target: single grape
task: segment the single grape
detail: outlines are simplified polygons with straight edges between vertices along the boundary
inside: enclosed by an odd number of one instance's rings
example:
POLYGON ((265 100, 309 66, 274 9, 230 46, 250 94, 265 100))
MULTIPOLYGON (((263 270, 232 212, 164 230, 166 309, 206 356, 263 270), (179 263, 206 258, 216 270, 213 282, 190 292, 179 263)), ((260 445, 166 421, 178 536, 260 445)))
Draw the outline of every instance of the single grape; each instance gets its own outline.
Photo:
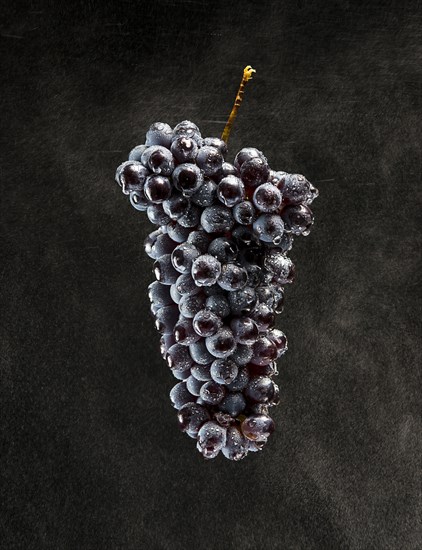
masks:
POLYGON ((196 285, 201 286, 210 286, 214 284, 217 280, 220 275, 221 271, 221 265, 219 261, 215 258, 209 254, 205 254, 198 257, 193 261, 191 269, 191 273, 196 285))
POLYGON ((204 382, 197 380, 194 376, 190 375, 186 380, 186 386, 190 393, 196 397, 199 397, 200 393, 200 390, 204 382))
POLYGON ((220 410, 227 413, 231 416, 235 418, 245 410, 246 406, 246 402, 245 398, 241 392, 229 392, 224 398, 218 405, 220 410))
POLYGON ((252 402, 261 403, 265 403, 269 402, 272 398, 274 394, 274 386, 273 382, 270 377, 262 376, 253 376, 250 380, 244 391, 245 396, 252 402))
POLYGON ((174 326, 173 332, 176 342, 183 345, 188 346, 199 340, 200 338, 194 330, 192 326, 192 319, 190 319, 180 316, 174 326))
POLYGON ((240 176, 245 185, 245 186, 254 188, 264 183, 268 180, 269 171, 267 163, 260 158, 254 158, 250 160, 243 163, 240 169, 240 176))
POLYGON ((268 364, 276 360, 277 356, 277 349, 275 343, 265 336, 260 335, 253 345, 253 356, 251 360, 252 363, 258 365, 263 366, 268 364))
POLYGON ((201 428, 198 433, 197 449, 202 453, 205 458, 210 459, 215 458, 226 443, 226 430, 218 424, 208 420, 201 428))
POLYGON ((262 160, 267 164, 267 160, 263 153, 257 149, 252 147, 247 147, 241 149, 236 155, 234 161, 234 165, 239 171, 244 162, 247 162, 255 158, 258 158, 262 160))
POLYGON ((179 163, 194 162, 198 151, 198 146, 195 140, 191 138, 184 136, 177 136, 171 144, 170 150, 175 158, 179 163))
POLYGON ((178 223, 182 226, 188 228, 196 228, 199 224, 202 211, 196 204, 191 204, 185 214, 178 219, 178 223))
POLYGON ((174 305, 169 305, 160 307, 156 312, 155 317, 156 317, 155 324, 156 329, 162 334, 169 334, 173 333, 174 326, 179 316, 179 312, 176 304, 172 304, 174 305))
POLYGON ((307 236, 310 232, 311 227, 314 222, 313 214, 310 208, 303 204, 298 205, 293 205, 287 206, 282 210, 281 215, 285 225, 286 231, 293 233, 295 235, 302 235, 307 236))
POLYGON ((155 281, 148 286, 148 295, 150 302, 155 304, 159 306, 166 306, 172 304, 172 299, 169 291, 170 287, 168 285, 164 285, 158 282, 159 281, 155 281))
POLYGON ((195 140, 198 144, 201 142, 202 138, 201 134, 197 125, 190 121, 184 120, 176 125, 173 130, 173 139, 177 139, 180 135, 181 136, 187 137, 195 140))
POLYGON ((183 227, 176 221, 172 220, 167 223, 167 233, 172 240, 178 243, 181 243, 186 241, 191 229, 183 227))
POLYGON ((201 294, 197 294, 193 295, 183 295, 180 301, 178 307, 179 305, 180 312, 183 316, 191 319, 204 307, 205 303, 205 297, 201 294))
POLYGON ((250 378, 248 368, 242 365, 238 370, 237 376, 231 383, 227 384, 227 389, 233 392, 243 391, 246 387, 248 383, 250 378))
POLYGON ((144 191, 146 198, 150 201, 154 203, 161 203, 170 197, 172 191, 172 187, 169 178, 161 175, 155 175, 147 176, 144 187, 144 191))
POLYGON ((241 202, 245 197, 245 190, 244 185, 241 179, 233 175, 229 175, 222 179, 218 185, 217 192, 217 197, 225 206, 232 207, 241 202))
POLYGON ((295 272, 294 265, 291 259, 284 254, 277 248, 271 248, 266 250, 264 264, 267 270, 275 279, 280 284, 285 284, 293 282, 295 272))
POLYGON ((192 163, 182 163, 175 168, 172 175, 173 182, 176 188, 186 196, 193 195, 201 186, 203 182, 203 175, 199 167, 192 163))
POLYGON ((205 382, 202 386, 200 390, 200 396, 204 402, 211 405, 215 405, 219 403, 224 397, 226 392, 225 387, 213 381, 208 381, 210 382, 205 382))
POLYGON ((214 357, 219 358, 224 358, 229 356, 235 351, 236 347, 236 343, 232 333, 230 329, 226 327, 222 327, 212 336, 205 338, 205 344, 207 349, 214 357))
POLYGON ((286 172, 282 171, 278 171, 270 170, 269 174, 268 181, 274 185, 282 192, 283 190, 285 179, 291 175, 286 172))
POLYGON ((124 194, 129 195, 131 191, 143 191, 144 184, 146 179, 150 174, 150 172, 141 162, 129 160, 123 163, 117 168, 115 177, 116 181, 121 187, 124 194))
POLYGON ((157 259, 166 254, 171 254, 177 244, 177 243, 172 240, 166 233, 162 233, 161 228, 148 235, 144 242, 145 251, 149 257, 153 259, 157 259))
POLYGON ((268 333, 268 337, 275 345, 277 349, 277 358, 281 357, 288 349, 287 342, 287 338, 285 334, 280 329, 272 328, 268 333))
POLYGON ((187 212, 190 205, 189 199, 180 193, 174 191, 172 196, 163 202, 163 207, 164 211, 172 220, 176 220, 183 216, 187 212))
POLYGON ((234 426, 227 427, 226 438, 226 445, 220 450, 227 459, 235 461, 239 461, 247 455, 248 451, 248 443, 241 432, 238 428, 234 426))
POLYGON ((174 268, 171 261, 171 254, 165 254, 154 262, 154 273, 156 277, 157 281, 163 284, 168 285, 175 283, 179 275, 179 274, 174 268))
POLYGON ((233 360, 236 364, 240 366, 246 365, 250 362, 251 358, 252 360, 253 352, 251 345, 237 344, 236 350, 234 352, 229 358, 233 360))
POLYGON ((232 239, 236 242, 240 249, 247 247, 255 248, 255 245, 258 245, 259 240, 250 228, 245 226, 237 225, 232 232, 232 239))
POLYGON ((249 315, 251 319, 255 322, 260 332, 266 331, 274 325, 275 319, 275 315, 272 309, 267 306, 267 305, 262 303, 258 303, 249 315))
POLYGON ((140 162, 143 152, 147 149, 148 145, 144 144, 142 144, 133 148, 130 152, 128 158, 129 161, 136 161, 140 162))
POLYGON ((280 243, 283 235, 284 229, 284 224, 282 220, 279 215, 271 214, 262 214, 254 221, 253 226, 254 231, 257 235, 261 241, 269 243, 278 244, 280 243))
POLYGON ((207 297, 206 302, 206 308, 222 318, 227 317, 231 312, 230 306, 228 300, 222 295, 217 294, 213 295, 207 297))
POLYGON ((215 205, 215 206, 206 207, 203 212, 201 216, 201 224, 204 230, 208 233, 213 233, 224 232, 228 231, 232 228, 234 224, 234 220, 231 211, 228 207, 224 206, 215 205))
POLYGON ((191 372, 194 377, 198 380, 204 382, 212 380, 212 378, 210 372, 210 365, 202 365, 195 363, 194 364, 191 368, 191 372))
POLYGON ((180 429, 184 432, 187 432, 191 437, 196 437, 202 425, 209 420, 210 416, 207 409, 205 407, 195 403, 187 403, 181 407, 179 411, 177 416, 180 429))
POLYGON ((212 240, 209 245, 208 249, 208 253, 215 257, 220 263, 226 263, 235 260, 238 254, 238 248, 235 242, 225 237, 219 237, 212 240))
POLYGON ((298 205, 304 202, 308 199, 311 194, 311 190, 310 183, 303 175, 299 174, 289 174, 285 177, 282 189, 283 199, 283 203, 287 204, 298 205))
POLYGON ((227 145, 225 141, 217 137, 207 137, 202 140, 201 147, 206 146, 210 146, 218 149, 223 156, 224 157, 227 155, 228 151, 227 145))
POLYGON ((221 273, 217 281, 218 285, 225 290, 230 291, 237 290, 243 288, 246 284, 248 279, 246 270, 242 267, 233 263, 228 263, 221 266, 221 273))
POLYGON ((142 164, 157 175, 170 176, 174 169, 174 159, 170 151, 166 147, 159 145, 151 145, 143 153, 141 159, 142 164))
POLYGON ((233 335, 236 341, 241 344, 253 344, 256 340, 259 333, 258 328, 256 324, 251 318, 247 317, 236 317, 231 320, 230 325, 233 335))
POLYGON ((195 363, 202 365, 210 365, 216 358, 207 350, 204 339, 202 339, 189 346, 189 350, 191 357, 195 363))
POLYGON ((235 362, 229 359, 217 359, 211 364, 210 373, 213 380, 219 384, 230 384, 236 377, 238 373, 238 367, 235 362))
POLYGON ((219 150, 215 147, 204 145, 198 151, 196 158, 196 163, 199 168, 203 171, 204 175, 209 176, 216 174, 221 168, 224 160, 223 156, 219 150))
POLYGON ((191 403, 195 401, 195 398, 188 390, 185 382, 179 382, 174 386, 170 392, 170 399, 174 408, 179 409, 187 403, 191 403))
POLYGON ((191 195, 191 199, 193 203, 203 208, 213 205, 217 200, 217 185, 212 179, 205 176, 202 185, 191 195))
POLYGON ((138 191, 131 191, 130 194, 130 202, 131 204, 136 210, 145 212, 147 209, 149 204, 148 200, 145 196, 145 195, 142 189, 138 191))
POLYGON ((278 211, 282 202, 282 195, 278 188, 271 183, 265 183, 256 187, 253 197, 253 202, 256 208, 260 211, 265 213, 278 211))
POLYGON ((180 273, 190 273, 193 261, 201 254, 194 245, 187 243, 181 243, 175 247, 171 255, 171 259, 173 267, 180 273))
POLYGON ((170 219, 164 211, 162 204, 153 203, 148 205, 147 212, 147 216, 151 223, 161 226, 166 226, 170 221, 170 219))
POLYGON ((166 123, 156 122, 151 125, 146 134, 146 140, 145 142, 147 146, 160 145, 169 148, 171 143, 173 132, 172 128, 166 123))
POLYGON ((175 285, 177 291, 180 295, 184 295, 188 294, 190 295, 194 295, 199 293, 201 289, 196 285, 192 277, 190 272, 182 274, 177 278, 175 285))
POLYGON ((203 309, 198 312, 193 319, 193 327, 195 331, 199 336, 206 337, 214 335, 223 324, 223 322, 221 318, 213 312, 206 309, 203 309))
POLYGON ((233 209, 233 216, 236 222, 242 225, 251 225, 256 218, 256 211, 252 202, 244 200, 235 205, 233 209))
POLYGON ((189 348, 178 343, 176 343, 170 347, 167 353, 166 360, 168 365, 172 370, 183 371, 188 369, 192 366, 193 362, 189 352, 189 348))
POLYGON ((245 286, 244 288, 234 291, 228 293, 228 299, 231 309, 232 315, 240 315, 249 313, 255 306, 257 301, 256 295, 254 289, 251 287, 245 286))
POLYGON ((223 162, 223 163, 220 170, 212 177, 218 182, 225 177, 230 175, 239 176, 239 170, 232 164, 228 162, 223 162))
MULTIPOLYGON (((180 381, 185 381, 190 375, 190 370, 188 369, 189 370, 181 371, 172 370, 173 377, 180 381)), ((163 357, 165 360, 165 353, 163 357)))
POLYGON ((266 442, 269 436, 273 433, 274 429, 274 424, 273 420, 269 417, 264 415, 251 415, 243 420, 241 426, 241 430, 244 436, 252 441, 257 442, 266 442))

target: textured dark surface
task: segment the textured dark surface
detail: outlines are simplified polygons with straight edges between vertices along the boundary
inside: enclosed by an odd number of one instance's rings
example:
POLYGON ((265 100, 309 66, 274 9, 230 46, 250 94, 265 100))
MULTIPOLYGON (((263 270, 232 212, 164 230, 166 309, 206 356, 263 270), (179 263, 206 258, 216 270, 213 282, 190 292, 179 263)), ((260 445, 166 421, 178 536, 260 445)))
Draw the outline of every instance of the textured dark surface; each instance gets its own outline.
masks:
POLYGON ((421 348, 420 253, 421 161, 420 150, 421 38, 420 3, 411 1, 219 2, 191 1, 119 2, 35 2, 3 3, 1 31, 2 94, 1 185, 1 426, 1 549, 9 549, 313 549, 414 549, 422 547, 420 373, 421 348), (256 69, 229 142, 230 160, 241 146, 255 146, 264 151, 273 168, 304 173, 321 191, 313 207, 317 222, 309 237, 296 239, 291 255, 297 267, 297 280, 286 292, 286 307, 278 322, 289 338, 289 350, 280 363, 281 405, 273 412, 278 428, 264 452, 250 455, 240 463, 201 460, 192 440, 179 432, 168 396, 173 380, 157 349, 159 339, 148 314, 147 285, 152 281, 151 264, 141 246, 151 226, 144 215, 133 210, 113 180, 115 169, 135 144, 142 143, 149 124, 160 119, 173 125, 187 117, 199 125, 204 135, 221 135, 244 67, 249 63, 256 69))

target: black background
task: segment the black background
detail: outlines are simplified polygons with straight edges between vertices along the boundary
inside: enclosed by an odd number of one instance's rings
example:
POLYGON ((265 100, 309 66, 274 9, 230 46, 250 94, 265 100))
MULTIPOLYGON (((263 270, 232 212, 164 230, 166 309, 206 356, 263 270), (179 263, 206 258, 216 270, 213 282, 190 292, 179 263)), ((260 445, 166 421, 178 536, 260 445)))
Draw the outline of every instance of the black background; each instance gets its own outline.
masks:
POLYGON ((422 548, 420 480, 421 421, 420 402, 421 301, 418 290, 421 156, 419 144, 421 31, 420 2, 388 1, 354 2, 348 0, 211 2, 201 0, 140 2, 34 2, 3 3, 1 30, 2 95, 1 186, 2 262, 1 266, 2 548, 105 549, 111 548, 196 549, 409 549, 422 548), (148 312, 147 286, 153 279, 150 259, 143 253, 143 240, 152 227, 144 215, 132 209, 114 181, 114 172, 133 146, 142 142, 151 122, 193 120, 205 135, 220 136, 246 64, 258 70, 248 88, 229 142, 229 161, 242 146, 256 146, 264 152, 273 168, 305 174, 321 191, 312 207, 317 221, 309 237, 296 239, 290 254, 297 267, 297 281, 286 290, 286 307, 277 324, 289 337, 289 351, 280 362, 281 405, 273 412, 278 428, 263 452, 252 454, 240 463, 202 460, 191 439, 180 433, 167 395, 174 381, 159 354, 159 339, 148 312))

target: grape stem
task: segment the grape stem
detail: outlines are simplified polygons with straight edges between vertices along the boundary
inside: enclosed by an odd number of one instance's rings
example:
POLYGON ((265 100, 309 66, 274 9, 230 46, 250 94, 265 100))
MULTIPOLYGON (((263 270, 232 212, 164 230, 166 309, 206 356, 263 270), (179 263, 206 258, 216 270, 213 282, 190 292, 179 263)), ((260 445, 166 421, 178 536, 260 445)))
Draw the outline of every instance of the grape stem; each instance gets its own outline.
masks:
POLYGON ((236 97, 233 107, 221 137, 221 139, 227 143, 233 123, 237 115, 238 110, 242 101, 244 89, 246 82, 252 79, 252 74, 257 71, 249 65, 244 68, 243 75, 236 97))

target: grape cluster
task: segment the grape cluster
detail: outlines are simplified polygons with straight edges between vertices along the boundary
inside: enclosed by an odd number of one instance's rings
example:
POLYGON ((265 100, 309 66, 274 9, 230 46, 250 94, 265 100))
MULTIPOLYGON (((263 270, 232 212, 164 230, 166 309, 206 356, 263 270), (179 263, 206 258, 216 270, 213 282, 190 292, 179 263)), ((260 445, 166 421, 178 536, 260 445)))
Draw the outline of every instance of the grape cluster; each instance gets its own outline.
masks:
POLYGON ((136 210, 144 211, 152 223, 159 227, 145 239, 145 251, 154 261, 155 282, 149 285, 149 296, 157 330, 161 333, 161 353, 178 382, 170 392, 170 399, 176 409, 180 429, 197 441, 197 448, 205 458, 214 458, 221 452, 228 459, 238 461, 250 452, 261 450, 275 427, 268 410, 279 402, 279 389, 272 379, 277 373, 276 361, 287 351, 286 335, 275 327, 275 316, 283 311, 284 285, 293 283, 295 267, 288 255, 295 235, 309 235, 314 216, 308 205, 318 196, 318 190, 302 175, 271 170, 263 153, 252 147, 243 148, 236 154, 233 164, 226 161, 227 144, 217 137, 202 137, 198 127, 190 121, 182 121, 172 129, 167 123, 153 123, 147 132, 145 143, 134 148, 129 155, 129 159, 118 167, 115 179, 136 210))

